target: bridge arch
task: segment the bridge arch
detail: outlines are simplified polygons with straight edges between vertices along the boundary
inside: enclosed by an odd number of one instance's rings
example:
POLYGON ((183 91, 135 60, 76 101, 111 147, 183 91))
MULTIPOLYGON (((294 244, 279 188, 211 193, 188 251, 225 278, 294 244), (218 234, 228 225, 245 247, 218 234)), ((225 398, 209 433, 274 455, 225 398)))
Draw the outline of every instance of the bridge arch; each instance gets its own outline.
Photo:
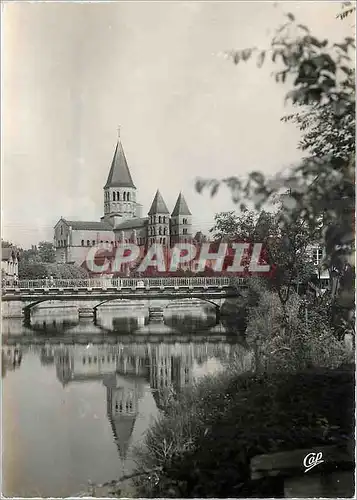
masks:
MULTIPOLYGON (((221 306, 222 305, 218 304, 212 300, 208 299, 202 297, 202 298, 195 297, 195 299, 200 301, 204 303, 208 303, 212 305, 216 308, 220 308, 221 306)), ((168 302, 164 308, 165 309, 172 303, 180 301, 179 297, 178 299, 174 298, 176 299, 168 300, 168 302)), ((186 299, 182 299, 180 300, 184 300, 186 299)), ((221 300, 223 299, 218 299, 221 300)))
POLYGON ((94 306, 93 305, 93 309, 96 313, 98 307, 102 306, 104 304, 117 301, 121 301, 122 303, 129 302, 134 299, 128 299, 114 298, 110 298, 102 301, 98 304, 94 306))
POLYGON ((41 303, 46 302, 53 300, 56 300, 56 297, 55 299, 48 297, 45 298, 37 300, 28 304, 23 307, 23 310, 25 314, 30 312, 33 308, 41 303))
MULTIPOLYGON (((104 300, 99 303, 93 307, 94 312, 98 308, 104 304, 121 300, 121 302, 124 302, 123 299, 114 298, 111 298, 104 300)), ((202 297, 202 298, 195 297, 195 299, 200 301, 204 303, 208 303, 212 305, 217 309, 218 307, 220 310, 221 304, 217 303, 212 300, 208 299, 202 297)), ((184 299, 177 298, 173 299, 165 299, 156 298, 151 300, 158 300, 165 301, 167 302, 163 309, 165 309, 171 304, 174 302, 177 302, 181 300, 186 300, 184 299)), ((149 296, 146 300, 150 300, 149 296)), ((126 299, 129 301, 130 303, 130 299, 126 299)))

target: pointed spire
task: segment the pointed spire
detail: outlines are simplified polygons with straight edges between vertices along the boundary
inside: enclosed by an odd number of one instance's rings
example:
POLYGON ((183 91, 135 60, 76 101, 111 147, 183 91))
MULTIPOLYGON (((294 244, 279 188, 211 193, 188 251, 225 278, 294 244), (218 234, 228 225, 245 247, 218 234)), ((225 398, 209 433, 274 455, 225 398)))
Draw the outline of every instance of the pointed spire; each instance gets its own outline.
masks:
POLYGON ((156 194, 153 201, 150 209, 148 213, 148 215, 159 214, 168 214, 170 213, 159 190, 157 190, 156 194))
POLYGON ((118 139, 110 170, 107 181, 104 187, 106 188, 111 187, 124 187, 135 188, 126 159, 120 138, 120 126, 118 129, 118 139))
POLYGON ((129 448, 136 419, 136 415, 129 416, 123 415, 125 416, 117 416, 113 418, 111 423, 112 429, 119 454, 121 459, 125 461, 127 454, 129 448))
POLYGON ((171 216, 185 215, 190 216, 188 215, 192 215, 189 209, 185 199, 182 194, 181 192, 180 192, 173 211, 171 216))

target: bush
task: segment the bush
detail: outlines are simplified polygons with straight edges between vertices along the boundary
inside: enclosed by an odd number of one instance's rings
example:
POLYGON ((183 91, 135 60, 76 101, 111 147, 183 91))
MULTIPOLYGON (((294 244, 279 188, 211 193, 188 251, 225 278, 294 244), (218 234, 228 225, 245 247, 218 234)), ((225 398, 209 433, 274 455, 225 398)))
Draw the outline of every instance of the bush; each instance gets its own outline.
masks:
POLYGON ((46 276, 46 264, 41 262, 33 262, 19 261, 19 279, 41 279, 46 276))
POLYGON ((90 277, 88 271, 81 267, 76 266, 72 264, 46 264, 46 272, 47 272, 46 276, 52 276, 56 279, 85 279, 90 277))
POLYGON ((145 467, 157 467, 156 472, 137 483, 138 493, 144 497, 219 497, 278 497, 284 495, 280 479, 271 479, 252 482, 250 478, 250 459, 259 454, 333 444, 343 444, 354 435, 354 369, 312 371, 282 376, 278 374, 228 376, 224 374, 212 381, 208 378, 196 387, 191 395, 184 395, 169 412, 168 418, 159 420, 149 432, 146 442, 147 449, 145 467))
POLYGON ((71 264, 58 264, 39 262, 30 263, 22 260, 19 264, 19 279, 40 279, 51 276, 56 279, 85 279, 89 277, 88 272, 84 269, 71 264))
POLYGON ((257 371, 264 372, 284 371, 289 372, 299 371, 314 367, 334 368, 353 359, 353 353, 340 341, 335 336, 325 311, 310 306, 305 317, 305 309, 301 297, 295 292, 291 293, 286 309, 287 314, 285 315, 277 293, 269 291, 263 287, 257 289, 260 296, 258 304, 250 309, 248 323, 246 331, 246 339, 255 354, 255 366, 257 371))

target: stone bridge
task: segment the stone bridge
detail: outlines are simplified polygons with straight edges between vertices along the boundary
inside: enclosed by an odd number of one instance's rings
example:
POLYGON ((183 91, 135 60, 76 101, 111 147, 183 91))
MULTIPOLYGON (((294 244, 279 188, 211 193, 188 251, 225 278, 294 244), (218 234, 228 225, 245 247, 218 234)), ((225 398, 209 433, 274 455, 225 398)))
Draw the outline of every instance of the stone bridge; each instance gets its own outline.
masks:
POLYGON ((106 303, 121 300, 126 302, 144 300, 149 301, 178 301, 184 299, 199 299, 213 306, 216 310, 217 320, 219 319, 221 304, 224 299, 238 296, 241 290, 247 287, 244 278, 214 277, 196 277, 190 278, 171 277, 167 278, 143 278, 90 279, 54 280, 47 279, 41 280, 22 280, 11 286, 7 285, 2 288, 2 317, 23 317, 29 321, 32 309, 45 302, 59 301, 76 305, 80 312, 83 307, 95 317, 97 308, 106 303))

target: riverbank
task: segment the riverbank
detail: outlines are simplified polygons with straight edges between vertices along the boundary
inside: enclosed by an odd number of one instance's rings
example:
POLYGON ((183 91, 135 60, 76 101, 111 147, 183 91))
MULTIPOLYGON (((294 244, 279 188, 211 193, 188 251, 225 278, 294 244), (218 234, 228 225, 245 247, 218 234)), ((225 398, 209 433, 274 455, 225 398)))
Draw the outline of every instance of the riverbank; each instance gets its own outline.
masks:
POLYGON ((354 437, 354 364, 336 369, 316 369, 293 374, 272 374, 256 375, 252 373, 236 375, 232 372, 208 378, 193 389, 184 393, 167 408, 166 415, 157 422, 147 434, 146 447, 139 455, 142 468, 157 470, 149 476, 135 481, 139 496, 144 497, 222 498, 227 497, 282 497, 284 492, 284 481, 278 477, 252 479, 250 465, 253 458, 263 454, 333 445, 345 446, 354 437))

